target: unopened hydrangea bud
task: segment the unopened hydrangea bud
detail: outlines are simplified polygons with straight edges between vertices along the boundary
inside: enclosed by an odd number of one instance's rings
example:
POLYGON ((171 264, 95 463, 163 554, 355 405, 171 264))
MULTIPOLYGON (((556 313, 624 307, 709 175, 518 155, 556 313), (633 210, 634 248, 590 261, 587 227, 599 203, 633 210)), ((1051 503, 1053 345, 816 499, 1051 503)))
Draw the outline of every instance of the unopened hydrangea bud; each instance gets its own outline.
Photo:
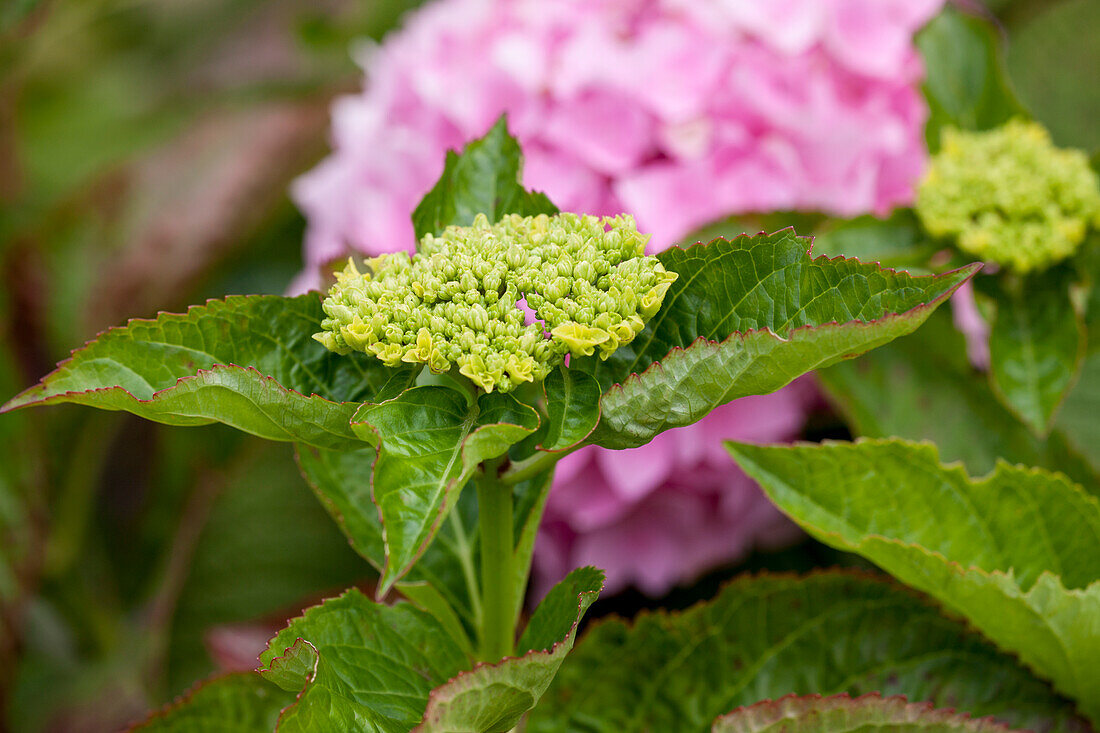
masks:
POLYGON ((1055 148, 1046 130, 1039 124, 1014 120, 997 129, 985 132, 944 131, 941 151, 934 157, 918 191, 916 212, 931 235, 953 237, 962 251, 1021 273, 1044 269, 1072 255, 1085 237, 1090 226, 1100 227, 1100 185, 1083 151, 1055 148))
POLYGON ((327 317, 315 339, 337 353, 360 351, 373 354, 390 367, 404 362, 427 364, 434 373, 448 371, 453 365, 483 389, 509 391, 524 382, 544 379, 570 353, 580 357, 598 352, 605 359, 618 347, 632 341, 658 309, 677 274, 666 271, 657 258, 643 254, 648 236, 639 233, 631 216, 604 218, 564 214, 552 217, 511 215, 492 225, 480 214, 471 227, 449 227, 440 236, 426 235, 414 257, 403 253, 372 258, 361 272, 352 260, 340 274, 323 305, 327 317), (541 322, 528 324, 518 303, 523 298, 541 322))

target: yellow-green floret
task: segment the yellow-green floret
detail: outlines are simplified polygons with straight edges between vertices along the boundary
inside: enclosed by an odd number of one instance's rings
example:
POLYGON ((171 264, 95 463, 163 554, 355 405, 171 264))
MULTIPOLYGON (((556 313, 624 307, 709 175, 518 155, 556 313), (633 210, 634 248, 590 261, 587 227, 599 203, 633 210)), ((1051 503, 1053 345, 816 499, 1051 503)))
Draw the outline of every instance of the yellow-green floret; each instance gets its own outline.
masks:
POLYGON ((962 251, 1021 273, 1043 269, 1074 254, 1091 226, 1100 226, 1100 187, 1083 151, 1055 148, 1046 129, 1036 123, 1014 120, 997 129, 981 133, 945 129, 940 152, 934 156, 918 191, 916 210, 926 229, 935 236, 954 237, 962 251))
POLYGON ((439 236, 425 236, 416 255, 399 253, 368 259, 362 271, 350 259, 322 304, 327 317, 314 338, 336 353, 367 352, 393 367, 405 362, 427 364, 434 373, 448 372, 452 365, 484 390, 510 391, 524 381, 540 381, 570 353, 578 357, 598 353, 606 359, 616 348, 631 341, 658 310, 677 273, 667 272, 657 259, 643 254, 648 235, 640 234, 630 216, 608 218, 563 214, 526 217, 511 215, 492 225, 480 214, 471 227, 449 227, 439 236), (527 323, 521 300, 536 314, 539 322, 527 323))

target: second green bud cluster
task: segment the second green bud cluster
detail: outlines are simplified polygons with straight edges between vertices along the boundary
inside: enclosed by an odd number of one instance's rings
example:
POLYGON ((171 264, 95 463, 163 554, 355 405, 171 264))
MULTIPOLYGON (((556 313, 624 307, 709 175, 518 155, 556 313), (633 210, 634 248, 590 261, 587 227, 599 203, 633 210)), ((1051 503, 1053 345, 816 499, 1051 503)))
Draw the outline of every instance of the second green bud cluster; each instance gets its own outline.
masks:
POLYGON ((566 213, 555 216, 508 216, 493 225, 481 214, 470 227, 449 227, 439 236, 425 235, 416 254, 397 253, 369 259, 363 272, 350 260, 323 304, 327 317, 315 338, 334 352, 369 352, 391 367, 406 362, 427 364, 434 373, 446 372, 453 366, 486 391, 509 391, 525 381, 540 381, 570 353, 580 357, 598 352, 603 359, 635 337, 659 309, 676 273, 667 271, 656 258, 643 254, 648 235, 639 233, 632 217, 599 218, 566 213), (520 300, 538 317, 529 324, 520 300))

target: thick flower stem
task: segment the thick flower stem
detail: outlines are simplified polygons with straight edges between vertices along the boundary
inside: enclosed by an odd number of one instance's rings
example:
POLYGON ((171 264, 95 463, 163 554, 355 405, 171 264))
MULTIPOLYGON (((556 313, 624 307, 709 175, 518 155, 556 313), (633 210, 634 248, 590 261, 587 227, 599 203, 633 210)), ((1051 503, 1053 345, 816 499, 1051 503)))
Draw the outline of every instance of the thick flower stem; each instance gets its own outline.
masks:
POLYGON ((499 474, 500 461, 490 461, 485 464, 483 474, 476 481, 478 503, 482 584, 482 623, 480 633, 480 656, 483 661, 495 662, 514 653, 516 574, 514 570, 513 509, 512 487, 501 482, 499 474))

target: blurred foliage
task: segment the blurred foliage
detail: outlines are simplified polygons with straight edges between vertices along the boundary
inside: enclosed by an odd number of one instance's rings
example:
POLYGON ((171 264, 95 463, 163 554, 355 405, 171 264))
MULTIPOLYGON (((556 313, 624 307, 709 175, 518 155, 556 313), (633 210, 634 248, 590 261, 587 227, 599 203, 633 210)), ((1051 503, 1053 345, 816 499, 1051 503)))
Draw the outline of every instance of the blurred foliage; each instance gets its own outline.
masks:
MULTIPOLYGON (((49 370, 72 346, 131 316, 147 316, 231 292, 281 292, 298 268, 304 223, 285 195, 289 182, 324 154, 330 99, 362 84, 355 46, 385 33, 416 0, 355 2, 351 0, 15 0, 0 5, 0 386, 5 400, 49 370)), ((0 416, 0 730, 114 730, 224 664, 244 663, 224 648, 254 625, 263 635, 305 604, 371 576, 304 484, 286 446, 267 446, 224 429, 170 430, 128 418, 63 409, 0 416)))

